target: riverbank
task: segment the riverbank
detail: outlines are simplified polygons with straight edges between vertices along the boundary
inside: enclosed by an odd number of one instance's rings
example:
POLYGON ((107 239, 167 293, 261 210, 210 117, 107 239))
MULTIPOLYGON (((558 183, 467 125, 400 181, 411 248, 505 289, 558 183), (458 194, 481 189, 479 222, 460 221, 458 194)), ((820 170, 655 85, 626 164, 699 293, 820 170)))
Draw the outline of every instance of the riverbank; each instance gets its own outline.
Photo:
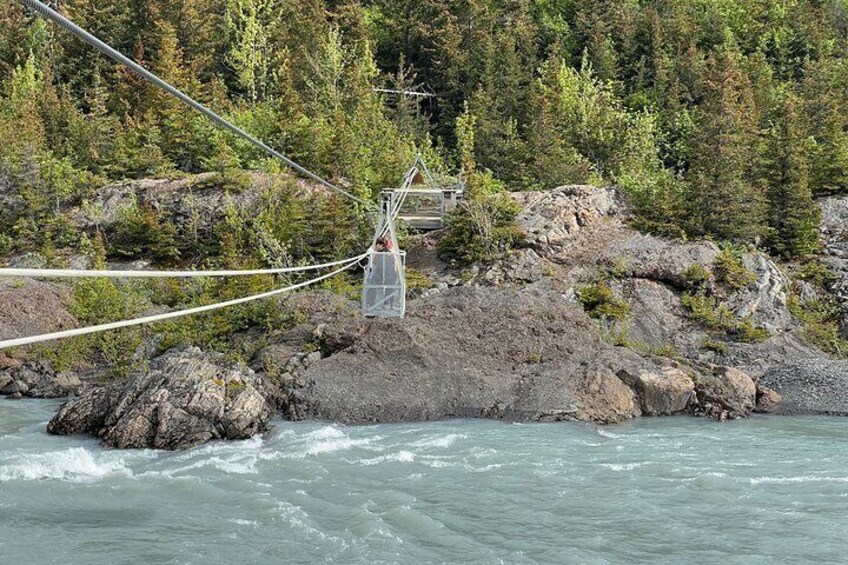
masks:
MULTIPOLYGON (((234 346, 227 354, 183 346, 164 348, 162 336, 148 335, 135 352, 129 373, 118 377, 107 367, 90 367, 84 372, 56 372, 40 359, 0 359, 8 368, 0 374, 0 395, 41 397, 77 395, 49 425, 54 434, 93 434, 112 447, 180 449, 217 438, 246 438, 264 431, 274 413, 291 420, 314 419, 348 423, 404 422, 464 418, 487 418, 529 422, 576 420, 608 425, 643 416, 690 414, 721 420, 745 417, 753 411, 848 414, 848 378, 809 380, 810 367, 827 362, 829 375, 848 375, 846 363, 831 358, 827 329, 804 314, 827 297, 823 281, 814 281, 798 266, 779 264, 759 251, 721 248, 709 241, 683 241, 642 234, 630 226, 627 201, 615 190, 571 185, 550 192, 513 194, 520 211, 515 221, 525 235, 523 247, 492 261, 463 267, 442 260, 436 252, 444 232, 415 237, 408 243, 411 287, 407 318, 400 320, 363 320, 356 302, 325 291, 301 293, 272 303, 278 319, 291 321, 268 333, 247 327, 228 336, 234 346), (228 359, 240 351, 242 363, 228 359)), ((28 284, 7 286, 0 296, 7 317, 17 309, 35 318, 44 301, 54 320, 69 324, 53 302, 32 299, 28 284)), ((827 201, 823 242, 838 257, 842 207, 827 201)), ((61 287, 39 283, 42 294, 60 301, 61 287)), ((180 184, 169 184, 168 198, 179 202, 180 184)))

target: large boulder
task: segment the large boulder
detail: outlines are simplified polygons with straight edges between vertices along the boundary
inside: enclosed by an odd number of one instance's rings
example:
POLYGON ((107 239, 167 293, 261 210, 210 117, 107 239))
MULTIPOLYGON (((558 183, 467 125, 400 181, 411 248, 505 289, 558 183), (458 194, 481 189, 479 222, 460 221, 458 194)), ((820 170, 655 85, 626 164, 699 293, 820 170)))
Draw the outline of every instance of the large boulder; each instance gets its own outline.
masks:
POLYGON ((787 363, 776 367, 765 373, 757 384, 772 389, 780 395, 782 401, 776 406, 771 407, 770 411, 776 413, 799 414, 827 414, 848 415, 848 360, 805 359, 787 363))
POLYGON ((676 367, 666 367, 661 370, 642 371, 633 375, 624 370, 620 375, 625 382, 634 388, 639 398, 642 413, 647 416, 666 416, 684 412, 695 395, 695 383, 688 372, 676 367))
POLYGON ((303 376, 308 385, 291 392, 297 415, 353 423, 443 419, 454 417, 488 417, 515 420, 547 420, 574 419, 608 423, 638 416, 640 412, 635 393, 616 376, 619 369, 647 366, 647 362, 629 350, 612 347, 602 340, 593 321, 557 292, 526 288, 519 293, 483 287, 450 289, 411 304, 405 320, 361 320, 326 328, 326 341, 351 345, 310 366, 303 376))
POLYGON ((713 367, 696 377, 695 388, 697 403, 695 407, 695 412, 700 415, 719 420, 742 418, 750 414, 756 406, 757 388, 752 378, 747 374, 735 369, 726 367, 713 367))
POLYGON ((102 438, 104 445, 121 448, 183 449, 214 439, 245 439, 263 431, 274 411, 265 394, 266 386, 250 369, 227 361, 223 355, 204 353, 194 348, 169 352, 151 362, 148 369, 132 373, 127 381, 87 390, 78 398, 67 403, 48 425, 48 432, 55 434, 89 433, 102 438))

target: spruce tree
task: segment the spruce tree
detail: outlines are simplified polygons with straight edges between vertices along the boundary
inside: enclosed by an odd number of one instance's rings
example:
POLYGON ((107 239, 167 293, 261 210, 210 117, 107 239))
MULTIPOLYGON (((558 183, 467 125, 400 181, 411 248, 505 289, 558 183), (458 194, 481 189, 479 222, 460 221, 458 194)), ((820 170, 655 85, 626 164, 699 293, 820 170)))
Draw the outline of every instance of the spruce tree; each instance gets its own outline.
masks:
POLYGON ((703 101, 698 110, 699 128, 693 141, 688 191, 690 230, 699 235, 711 236, 719 239, 740 242, 753 242, 762 234, 762 193, 752 180, 756 119, 751 88, 747 77, 740 70, 740 54, 732 47, 726 46, 708 61, 707 73, 702 83, 703 101))
POLYGON ((768 234, 766 242, 774 253, 790 258, 813 252, 818 244, 818 232, 821 212, 813 200, 809 180, 809 166, 808 157, 811 146, 799 111, 800 101, 794 93, 787 91, 774 109, 770 127, 767 131, 761 161, 761 176, 766 187, 768 234))

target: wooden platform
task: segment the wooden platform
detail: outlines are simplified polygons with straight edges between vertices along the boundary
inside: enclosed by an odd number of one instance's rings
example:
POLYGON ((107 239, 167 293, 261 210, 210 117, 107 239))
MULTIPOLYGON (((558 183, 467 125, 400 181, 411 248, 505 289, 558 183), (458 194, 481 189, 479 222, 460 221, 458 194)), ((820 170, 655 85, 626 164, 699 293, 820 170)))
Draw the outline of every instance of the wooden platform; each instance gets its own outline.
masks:
POLYGON ((440 229, 444 227, 444 222, 441 217, 435 216, 426 216, 404 215, 402 214, 398 217, 414 229, 424 231, 428 231, 440 229))

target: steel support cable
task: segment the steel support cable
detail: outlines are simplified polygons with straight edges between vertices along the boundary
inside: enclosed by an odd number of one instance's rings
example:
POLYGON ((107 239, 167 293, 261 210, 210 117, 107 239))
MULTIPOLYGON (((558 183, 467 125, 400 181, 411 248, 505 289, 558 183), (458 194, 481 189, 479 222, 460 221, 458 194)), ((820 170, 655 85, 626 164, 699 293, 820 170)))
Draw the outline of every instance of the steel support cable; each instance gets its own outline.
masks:
POLYGON ((338 266, 353 260, 359 260, 363 256, 358 256, 322 264, 294 267, 264 269, 242 270, 177 271, 116 270, 43 269, 9 268, 0 268, 0 277, 64 278, 183 278, 267 275, 297 273, 305 272, 338 266))
POLYGON ((29 345, 41 342, 84 335, 167 320, 189 315, 206 312, 275 296, 314 284, 332 277, 358 265, 359 261, 371 254, 371 250, 351 260, 342 267, 324 275, 296 284, 255 295, 182 310, 126 320, 38 335, 0 341, 0 350, 9 348, 29 345))
POLYGON ((393 209, 389 211, 389 216, 385 218, 385 225, 380 228, 379 236, 386 236, 389 231, 388 221, 396 222, 401 209, 409 193, 414 176, 418 169, 414 167, 408 171, 400 188, 393 191, 394 195, 400 195, 396 203, 393 197, 392 201, 394 204, 393 209))
POLYGON ((376 206, 338 187, 290 159, 242 129, 236 126, 130 59, 80 27, 64 16, 37 0, 21 0, 19 1, 96 49, 101 53, 126 66, 133 72, 168 93, 176 97, 185 104, 203 114, 218 125, 236 135, 314 181, 331 190, 374 210, 376 206))

